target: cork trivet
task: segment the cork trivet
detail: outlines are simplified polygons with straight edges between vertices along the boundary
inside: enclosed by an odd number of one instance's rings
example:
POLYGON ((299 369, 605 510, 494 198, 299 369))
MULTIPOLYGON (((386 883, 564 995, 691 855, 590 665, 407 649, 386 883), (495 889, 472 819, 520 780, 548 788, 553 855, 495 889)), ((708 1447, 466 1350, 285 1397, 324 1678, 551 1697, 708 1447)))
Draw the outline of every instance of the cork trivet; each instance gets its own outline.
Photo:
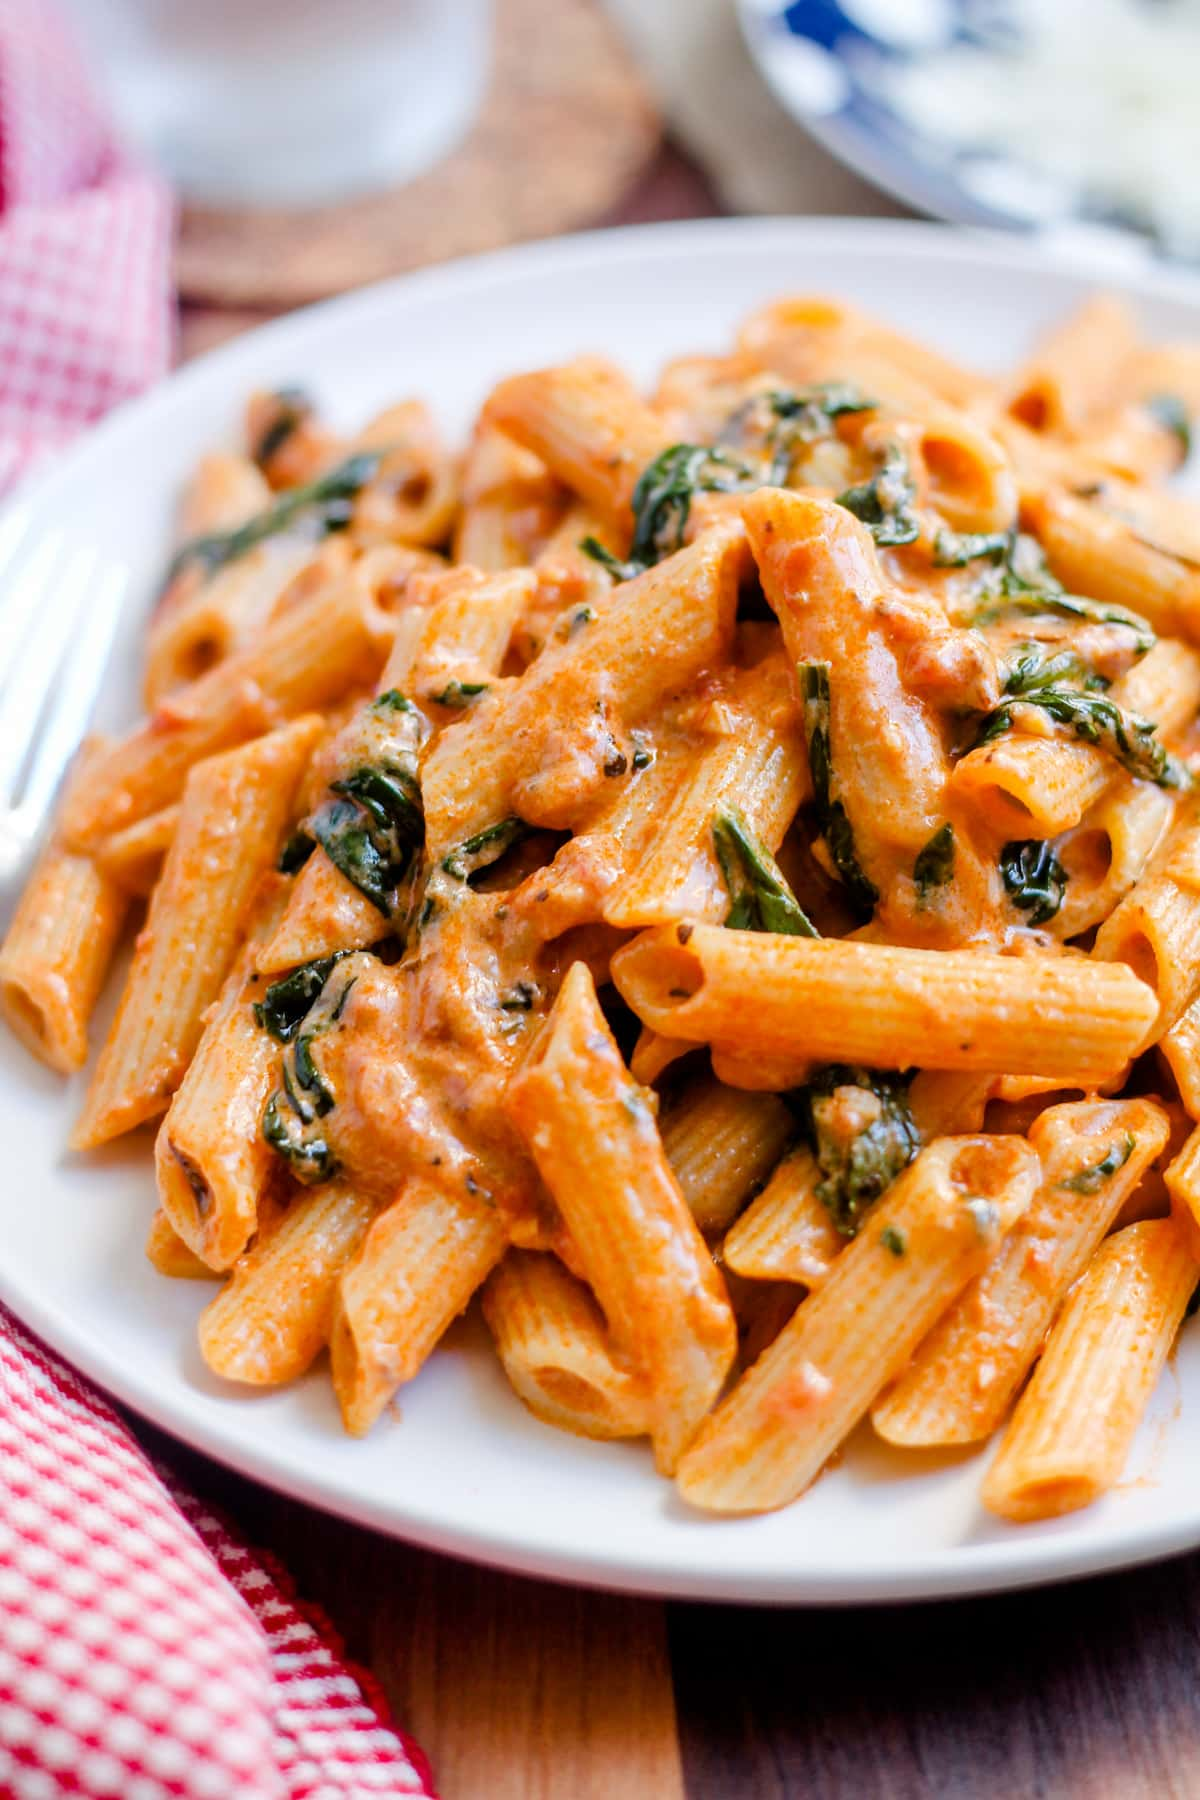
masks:
POLYGON ((605 218, 649 161, 660 140, 660 126, 648 92, 599 0, 497 0, 492 78, 479 118, 458 149, 436 168, 404 186, 331 207, 297 212, 185 208, 177 254, 177 282, 185 299, 227 306, 278 308, 299 304, 381 277, 460 255, 583 227, 605 218))

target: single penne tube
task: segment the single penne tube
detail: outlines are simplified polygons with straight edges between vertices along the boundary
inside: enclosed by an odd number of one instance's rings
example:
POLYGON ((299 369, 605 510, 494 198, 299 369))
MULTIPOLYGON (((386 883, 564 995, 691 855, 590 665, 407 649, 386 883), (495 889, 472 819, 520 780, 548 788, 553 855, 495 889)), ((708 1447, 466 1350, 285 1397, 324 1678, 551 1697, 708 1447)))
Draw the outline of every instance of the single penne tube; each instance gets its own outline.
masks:
POLYGON ((245 648, 265 625, 278 598, 305 563, 312 561, 313 549, 273 539, 260 544, 201 583, 179 603, 165 608, 153 618, 147 635, 144 692, 146 706, 152 710, 166 694, 197 679, 239 649, 245 648))
POLYGON ((1200 998, 1196 998, 1159 1039, 1157 1049, 1175 1080, 1183 1104, 1193 1119, 1200 1119, 1200 998))
POLYGON ((420 589, 398 621, 397 634, 379 682, 381 692, 396 689, 424 709, 441 707, 444 721, 478 698, 478 694, 462 694, 462 683, 479 684, 484 690, 502 665, 518 620, 532 599, 536 583, 529 569, 512 569, 490 573, 472 568, 458 568, 422 577, 420 589), (460 692, 446 694, 454 682, 460 692))
POLYGON ((87 1058, 89 1021, 105 980, 128 908, 127 890, 86 855, 73 852, 56 839, 47 846, 34 867, 0 950, 0 1012, 15 1035, 34 1056, 59 1072, 71 1073, 83 1067, 87 1058))
POLYGON ((177 831, 139 939, 122 997, 71 1140, 73 1148, 92 1148, 165 1111, 190 1062, 202 1032, 205 1013, 218 994, 246 926, 247 914, 260 878, 273 866, 302 770, 323 730, 319 716, 309 715, 242 748, 201 762, 187 780, 177 831))
MULTIPOLYGON (((1153 864, 1104 922, 1097 933, 1093 954, 1097 958, 1120 962, 1131 968, 1157 993, 1159 1008, 1155 1037, 1159 1037, 1184 1013, 1200 986, 1200 894, 1179 884, 1170 876, 1170 859, 1162 866, 1153 864)), ((1185 824, 1168 845, 1169 856, 1200 849, 1200 824, 1185 824)))
POLYGON ((813 1289, 822 1283, 849 1240, 839 1231, 828 1208, 815 1192, 822 1176, 811 1151, 802 1146, 792 1151, 775 1168, 764 1188, 726 1233, 721 1252, 723 1263, 740 1276, 760 1281, 788 1281, 813 1289))
POLYGON ((713 704, 721 722, 677 790, 665 815, 658 819, 644 854, 606 896, 603 913, 606 922, 623 929, 675 918, 708 919, 719 924, 729 912, 732 898, 721 873, 716 832, 722 814, 732 807, 771 852, 777 850, 809 785, 798 711, 794 702, 789 671, 783 655, 772 655, 739 678, 730 697, 713 704))
POLYGON ((481 424, 476 430, 467 451, 462 474, 462 504, 453 539, 453 561, 483 570, 502 570, 529 564, 562 518, 564 491, 540 459, 496 428, 481 424))
POLYGON ((591 977, 583 964, 575 962, 566 977, 549 1020, 508 1089, 508 1108, 561 1212, 578 1253, 580 1265, 608 1321, 616 1345, 646 1380, 650 1405, 649 1428, 659 1469, 669 1472, 719 1392, 736 1350, 736 1326, 723 1285, 664 1153, 651 1110, 624 1065, 598 1005, 591 977))
POLYGON ((737 1047, 757 1053, 887 1068, 909 1067, 1100 1078, 1110 1074, 1141 1048, 1158 1010, 1154 993, 1128 967, 1077 956, 1010 956, 975 950, 941 952, 853 941, 780 936, 697 924, 648 930, 620 949, 612 959, 612 974, 619 991, 643 1023, 667 1036, 737 1047))
POLYGON ((200 1350, 207 1367, 225 1379, 255 1386, 279 1386, 303 1374, 329 1339, 334 1294, 339 1274, 357 1249, 376 1209, 370 1197, 346 1183, 338 1180, 296 1195, 261 1227, 249 1250, 239 1259, 226 1283, 202 1314, 199 1325, 200 1350))
POLYGON ((1079 437, 1111 406, 1121 390, 1121 382, 1138 349, 1134 322, 1128 304, 1116 296, 1104 293, 1091 296, 1052 329, 1013 378, 1008 404, 1010 414, 1035 431, 1070 438, 1079 437))
POLYGON ((1076 828, 1057 841, 1054 852, 1067 877, 1062 905, 1045 926, 1058 939, 1074 938, 1105 920, 1141 877, 1162 842, 1176 810, 1173 794, 1146 782, 1124 775, 1117 777, 1076 828))
POLYGON ((218 1279, 218 1272, 197 1257, 175 1230, 162 1210, 158 1209, 153 1216, 146 1238, 145 1251, 147 1258, 160 1274, 175 1279, 218 1279))
POLYGON ((97 866, 129 894, 142 898, 148 897, 160 876, 163 862, 173 840, 178 823, 179 807, 176 803, 102 839, 96 846, 93 856, 97 866))
POLYGON ((1200 612, 1200 570, 1146 540, 1127 519, 1105 508, 1102 500, 1082 499, 1064 489, 1047 489, 1023 506, 1023 523, 1040 541, 1054 574, 1069 590, 1085 594, 1102 603, 1130 609, 1145 618, 1156 632, 1163 636, 1192 630, 1200 612))
POLYGON ((1174 1206, 1191 1217, 1200 1228, 1200 1127, 1196 1127, 1190 1134, 1164 1173, 1165 1186, 1174 1206))
POLYGON ((863 1230, 836 1259, 828 1275, 702 1427, 678 1466, 678 1484, 684 1499, 696 1507, 724 1513, 757 1512, 785 1505, 808 1486, 886 1384, 898 1374, 921 1339, 967 1282, 979 1273, 1030 1203, 1038 1180, 1038 1157, 1020 1138, 976 1136, 935 1140, 898 1178, 863 1230))
POLYGON ((238 453, 215 451, 202 456, 187 483, 180 506, 179 529, 181 542, 211 533, 232 531, 265 509, 271 503, 272 493, 268 482, 250 457, 238 453))
POLYGON ((714 667, 727 655, 733 637, 739 582, 746 558, 745 536, 737 520, 728 520, 704 533, 696 542, 616 589, 604 610, 564 621, 563 633, 502 696, 485 696, 461 722, 443 730, 424 761, 422 780, 429 856, 434 860, 514 814, 537 826, 573 828, 608 782, 635 774, 627 732, 666 696, 687 689, 702 669, 714 667))
POLYGON ((398 1386, 411 1379, 504 1253, 509 1241, 502 1217, 491 1200, 466 1188, 454 1192, 413 1176, 392 1203, 376 1218, 338 1282, 330 1334, 331 1373, 346 1430, 355 1436, 366 1434, 398 1386))
POLYGON ((178 1235, 200 1259, 217 1271, 229 1268, 245 1249, 256 1228, 260 1205, 279 1163, 262 1132, 263 1111, 279 1076, 279 1044, 259 1023, 253 1008, 267 987, 255 971, 256 950, 272 930, 287 899, 289 884, 281 875, 267 875, 253 901, 249 934, 206 1021, 196 1052, 170 1104, 156 1139, 155 1162, 160 1207, 178 1235))
POLYGON ((1043 1180, 1030 1206, 986 1268, 962 1293, 924 1341, 894 1387, 875 1404, 871 1416, 875 1430, 890 1442, 912 1447, 970 1443, 987 1437, 1000 1425, 1041 1347, 1065 1294, 1086 1265, 1123 1205, 1166 1145, 1169 1129, 1166 1113, 1148 1099, 1072 1103, 1046 1109, 1030 1128, 1029 1141, 1041 1160, 1043 1180))
POLYGON ((457 461, 442 441, 428 407, 420 400, 406 400, 384 409, 344 447, 350 453, 381 452, 378 469, 356 495, 349 529, 356 543, 368 545, 402 543, 423 546, 441 545, 450 534, 459 501, 457 461))
POLYGON ((600 1440, 643 1435, 648 1429, 649 1411, 644 1381, 614 1351, 602 1314, 588 1289, 549 1254, 510 1250, 489 1278, 483 1291, 482 1308, 501 1362, 516 1394, 536 1417, 558 1428, 600 1440))
POLYGON ((1198 1280, 1200 1267, 1186 1232, 1173 1217, 1134 1223, 1105 1240, 1068 1298, 983 1483, 982 1500, 989 1510, 1017 1523, 1056 1516, 1088 1506, 1117 1482, 1125 1465, 1133 1439, 1198 1280))
POLYGON ((594 358, 582 358, 559 367, 513 376, 492 390, 482 417, 538 456, 553 474, 597 510, 616 539, 611 548, 623 554, 632 525, 630 504, 636 482, 648 464, 672 442, 664 422, 644 404, 624 375, 610 364, 594 358))
MULTIPOLYGON (((996 830, 1052 838, 1077 826, 1119 775, 1119 766, 1102 748, 1070 739, 1039 737, 1014 730, 968 752, 953 768, 951 787, 996 830)), ((1145 656, 1113 684, 1110 697, 1127 711, 1157 722, 1162 740, 1168 742, 1191 721, 1200 705, 1200 655, 1177 639, 1159 639, 1145 656)))
POLYGON ((1018 492, 1005 449, 982 425, 965 415, 941 411, 911 427, 899 426, 895 435, 910 451, 922 503, 933 508, 955 531, 986 533, 1011 529, 1017 518, 1018 492))
POLYGON ((663 1113, 658 1123, 663 1149, 697 1224, 706 1232, 724 1231, 777 1163, 794 1131, 793 1115, 775 1095, 727 1088, 708 1076, 693 1080, 663 1113))
POLYGON ((261 734, 282 719, 330 704, 349 688, 376 676, 390 641, 391 626, 352 573, 332 582, 274 620, 258 640, 163 702, 149 719, 88 766, 86 782, 69 797, 63 816, 63 833, 68 840, 85 848, 175 802, 181 794, 189 771, 197 762, 261 734))

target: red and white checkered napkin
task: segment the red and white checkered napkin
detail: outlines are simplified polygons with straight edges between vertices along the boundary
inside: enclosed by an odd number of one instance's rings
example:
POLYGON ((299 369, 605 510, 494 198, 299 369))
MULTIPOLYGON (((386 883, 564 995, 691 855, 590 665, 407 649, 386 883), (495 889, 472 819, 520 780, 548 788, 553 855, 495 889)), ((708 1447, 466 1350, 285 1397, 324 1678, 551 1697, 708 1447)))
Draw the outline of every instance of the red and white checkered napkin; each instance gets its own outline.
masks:
POLYGON ((0 494, 23 473, 121 400, 134 395, 167 370, 173 341, 170 275, 171 198, 163 182, 124 151, 95 102, 77 50, 49 0, 0 0, 0 494))
MULTIPOLYGON (((378 1700, 348 1668, 328 1627, 306 1616, 284 1582, 164 1471, 157 1472, 113 1409, 0 1308, 0 1793, 15 1800, 50 1800, 61 1794, 133 1800, 378 1800, 380 1796, 433 1794, 430 1772, 418 1747, 384 1723, 378 1700)), ((79 430, 165 372, 171 350, 170 197, 159 179, 123 153, 93 101, 78 55, 47 0, 0 0, 0 491, 79 430)))
POLYGON ((311 1622, 275 1573, 234 1538, 224 1524, 152 1465, 111 1407, 0 1308, 0 1793, 15 1800, 51 1800, 62 1794, 132 1800, 376 1800, 386 1796, 433 1796, 432 1776, 419 1748, 386 1724, 321 1621, 311 1622))

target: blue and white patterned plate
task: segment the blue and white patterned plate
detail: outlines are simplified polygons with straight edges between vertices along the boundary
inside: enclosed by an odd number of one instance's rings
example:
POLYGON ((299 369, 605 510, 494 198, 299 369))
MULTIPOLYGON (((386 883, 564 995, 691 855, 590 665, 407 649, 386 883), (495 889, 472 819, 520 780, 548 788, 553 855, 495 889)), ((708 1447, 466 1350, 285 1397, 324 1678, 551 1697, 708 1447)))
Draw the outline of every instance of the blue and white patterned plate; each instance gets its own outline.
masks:
POLYGON ((743 31, 757 64, 781 104, 833 155, 891 195, 928 214, 961 224, 1054 231, 1078 223, 1125 235, 1134 222, 1086 195, 1080 188, 1008 153, 971 146, 920 128, 888 102, 888 74, 900 63, 929 57, 959 45, 989 46, 1000 51, 1016 42, 1015 8, 1004 0, 789 0, 737 0, 743 31))

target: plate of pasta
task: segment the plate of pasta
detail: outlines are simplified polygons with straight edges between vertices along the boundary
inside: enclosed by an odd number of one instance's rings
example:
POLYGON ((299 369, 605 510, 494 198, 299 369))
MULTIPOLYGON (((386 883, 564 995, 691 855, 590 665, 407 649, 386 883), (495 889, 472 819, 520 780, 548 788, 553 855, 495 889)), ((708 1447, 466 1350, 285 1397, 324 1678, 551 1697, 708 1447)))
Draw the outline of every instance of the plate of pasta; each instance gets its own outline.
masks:
POLYGON ((1191 418, 1200 411, 1200 299, 1179 278, 1148 274, 1118 296, 1018 245, 916 224, 734 221, 599 234, 410 276, 275 323, 198 362, 100 428, 21 500, 27 531, 58 534, 129 571, 130 601, 102 702, 0 946, 0 1111, 6 1148, 0 1298, 95 1379, 185 1440, 304 1499, 410 1539, 538 1574, 652 1591, 789 1602, 982 1591, 1129 1563, 1199 1543, 1200 1333, 1187 1327, 1200 1261, 1200 507, 1187 497, 1191 418))

